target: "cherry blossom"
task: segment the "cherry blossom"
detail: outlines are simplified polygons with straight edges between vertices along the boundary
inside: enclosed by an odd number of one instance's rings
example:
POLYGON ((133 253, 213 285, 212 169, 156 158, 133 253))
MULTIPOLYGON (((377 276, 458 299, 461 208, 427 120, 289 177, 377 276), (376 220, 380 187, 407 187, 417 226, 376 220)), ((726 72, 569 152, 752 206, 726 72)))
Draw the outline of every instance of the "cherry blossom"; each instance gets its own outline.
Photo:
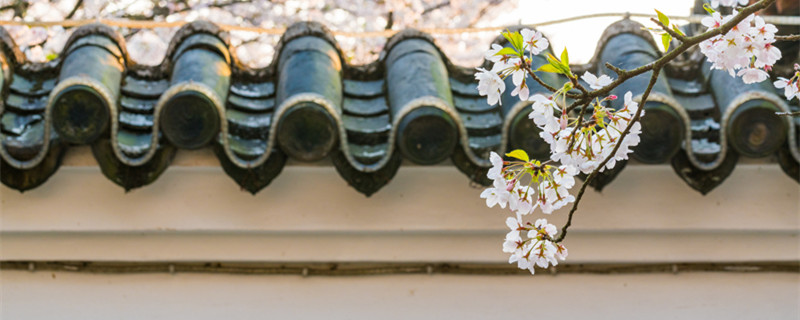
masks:
POLYGON ((556 243, 551 240, 558 233, 557 228, 553 225, 548 223, 546 219, 539 219, 532 223, 523 221, 519 214, 515 217, 508 217, 505 223, 510 230, 506 235, 502 247, 504 252, 510 254, 509 259, 509 263, 516 263, 518 268, 531 272, 531 274, 535 274, 535 267, 546 268, 552 265, 558 265, 558 259, 564 260, 567 255, 567 250, 565 246, 556 243))
POLYGON ((787 100, 791 100, 794 98, 800 99, 800 64, 794 64, 795 74, 789 79, 778 77, 778 80, 773 83, 777 89, 784 89, 784 94, 787 100))
POLYGON ((499 205, 501 208, 505 208, 508 202, 510 195, 509 191, 506 189, 507 187, 506 183, 501 179, 496 179, 493 184, 493 188, 489 188, 485 190, 481 193, 481 198, 486 198, 486 203, 489 208, 499 205))
MULTIPOLYGON (((725 70, 732 76, 739 75, 746 84, 764 81, 769 77, 765 70, 770 70, 775 63, 781 58, 781 51, 774 46, 776 29, 774 25, 766 23, 761 17, 750 15, 744 19, 724 35, 718 35, 704 41, 700 44, 700 50, 712 64, 711 68, 725 70)), ((723 17, 719 12, 715 12, 709 17, 703 19, 702 24, 711 30, 719 27, 733 18, 736 14, 735 9, 733 14, 723 17)), ((720 5, 729 6, 735 5, 735 1, 721 1, 720 5)))
POLYGON ((580 78, 588 83, 591 88, 596 90, 604 87, 612 83, 613 79, 606 75, 602 75, 598 77, 591 73, 587 71, 580 78))
POLYGON ((495 180, 501 178, 502 171, 504 163, 502 158, 496 152, 490 152, 490 161, 492 164, 492 168, 488 171, 487 176, 490 179, 495 180))
POLYGON ((525 28, 520 31, 527 49, 531 54, 536 55, 547 49, 549 45, 549 41, 543 37, 542 33, 538 31, 533 31, 529 29, 525 28))
POLYGON ((765 71, 761 69, 753 68, 749 68, 745 69, 740 69, 736 76, 741 76, 743 81, 746 83, 752 83, 761 82, 769 78, 769 74, 765 71))
POLYGON ((475 74, 475 77, 479 82, 478 86, 479 94, 487 96, 487 101, 489 105, 494 105, 500 103, 500 96, 505 90, 505 82, 500 78, 496 72, 488 71, 482 68, 477 68, 479 72, 475 74))

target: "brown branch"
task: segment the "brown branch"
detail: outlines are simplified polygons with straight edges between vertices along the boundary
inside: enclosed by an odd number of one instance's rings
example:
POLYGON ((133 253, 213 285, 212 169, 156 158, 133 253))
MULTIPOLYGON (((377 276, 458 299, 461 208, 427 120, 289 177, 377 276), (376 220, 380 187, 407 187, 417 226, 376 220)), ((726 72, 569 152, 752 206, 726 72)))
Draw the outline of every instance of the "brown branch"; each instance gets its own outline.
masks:
POLYGON ((686 36, 679 33, 671 29, 667 26, 663 24, 658 20, 654 18, 650 18, 650 20, 657 24, 659 27, 674 38, 677 39, 682 42, 685 42, 687 38, 686 36))
MULTIPOLYGON (((528 73, 528 75, 532 77, 535 81, 548 90, 552 92, 555 92, 559 90, 554 87, 553 87, 546 83, 537 76, 531 68, 531 65, 523 58, 525 57, 521 57, 520 59, 524 62, 521 64, 522 69, 528 73)), ((572 98, 574 97, 568 96, 566 96, 572 98)), ((577 95, 574 96, 577 97, 577 95)))
POLYGON ((83 2, 83 0, 78 0, 71 11, 69 12, 67 16, 65 16, 65 19, 68 20, 72 18, 80 7, 82 6, 83 2))
POLYGON ((800 34, 796 34, 794 35, 776 36, 775 37, 776 40, 781 41, 800 41, 800 34))
POLYGON ((422 16, 426 15, 431 12, 450 5, 450 1, 448 0, 447 0, 428 8, 424 9, 425 10, 421 13, 421 17, 422 16))

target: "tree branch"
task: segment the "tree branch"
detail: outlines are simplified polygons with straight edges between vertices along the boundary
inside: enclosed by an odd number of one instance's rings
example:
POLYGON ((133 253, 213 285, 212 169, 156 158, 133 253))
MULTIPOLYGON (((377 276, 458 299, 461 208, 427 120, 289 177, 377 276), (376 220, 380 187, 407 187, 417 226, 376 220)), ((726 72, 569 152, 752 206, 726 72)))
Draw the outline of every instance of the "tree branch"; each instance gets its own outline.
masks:
POLYGON ((65 19, 68 20, 72 18, 80 7, 82 6, 83 2, 83 0, 78 0, 71 11, 69 12, 67 16, 65 16, 65 19))
MULTIPOLYGON (((693 37, 686 37, 682 44, 677 47, 673 50, 668 52, 660 58, 648 64, 629 71, 616 68, 612 68, 620 77, 606 87, 590 92, 589 96, 596 97, 600 95, 605 95, 625 81, 633 77, 648 71, 653 71, 648 85, 643 94, 636 113, 618 139, 621 142, 629 133, 634 124, 639 121, 650 93, 656 82, 662 68, 669 62, 685 51, 699 43, 715 36, 726 33, 749 15, 765 8, 777 0, 762 0, 752 5, 744 8, 732 19, 719 27, 693 37)), ((618 142, 612 151, 585 180, 578 193, 568 216, 568 220, 562 228, 559 237, 552 241, 557 243, 563 241, 572 223, 573 217, 586 190, 590 183, 616 154, 622 144, 618 142)))
POLYGON ((775 36, 775 39, 779 41, 800 41, 800 34, 796 34, 796 35, 775 36))
POLYGON ((797 117, 800 117, 800 111, 796 111, 794 112, 776 112, 775 114, 779 116, 797 117))

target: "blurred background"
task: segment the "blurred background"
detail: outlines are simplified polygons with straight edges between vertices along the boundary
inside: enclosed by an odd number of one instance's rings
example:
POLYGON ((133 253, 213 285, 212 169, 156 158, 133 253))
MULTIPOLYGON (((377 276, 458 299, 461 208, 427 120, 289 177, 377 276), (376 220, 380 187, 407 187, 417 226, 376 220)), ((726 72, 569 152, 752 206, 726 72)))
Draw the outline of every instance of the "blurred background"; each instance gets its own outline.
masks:
MULTIPOLYGON (((630 0, 598 1, 594 0, 573 0, 566 6, 563 0, 319 0, 202 1, 190 0, 182 1, 125 0, 108 1, 88 0, 48 0, 14 1, 3 0, 0 4, 0 20, 35 21, 59 21, 67 19, 124 19, 172 22, 206 20, 221 24, 267 28, 284 28, 298 21, 311 20, 321 22, 334 31, 359 33, 410 28, 475 28, 537 23, 588 14, 605 13, 636 13, 653 14, 653 6, 670 16, 688 16, 695 0, 650 1, 630 0)), ((587 62, 593 55, 598 38, 605 28, 620 17, 606 17, 581 20, 539 27, 549 38, 557 53, 568 43, 573 63, 587 62)), ((55 59, 72 31, 59 26, 49 27, 6 26, 31 61, 41 62, 55 59)), ((466 66, 477 66, 489 44, 500 32, 494 31, 456 34, 433 34, 439 45, 455 63, 466 66)), ((125 37, 133 59, 142 64, 154 65, 161 62, 171 37, 178 28, 133 29, 119 28, 125 37)), ((279 35, 233 31, 231 35, 231 43, 241 61, 251 67, 263 67, 271 62, 279 35)), ((349 36, 336 36, 350 64, 363 64, 376 60, 386 40, 384 36, 355 37, 349 36)), ((647 25, 648 18, 633 18, 647 25)))

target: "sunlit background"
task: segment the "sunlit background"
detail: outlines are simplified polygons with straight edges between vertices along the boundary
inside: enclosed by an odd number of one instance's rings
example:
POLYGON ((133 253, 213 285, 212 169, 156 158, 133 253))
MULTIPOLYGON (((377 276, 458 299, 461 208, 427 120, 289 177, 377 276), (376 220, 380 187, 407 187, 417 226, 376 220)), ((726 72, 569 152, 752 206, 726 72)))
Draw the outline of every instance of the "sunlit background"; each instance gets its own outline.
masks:
MULTIPOLYGON (((2 0, 0 4, 0 20, 33 21, 60 21, 70 19, 89 19, 142 20, 172 22, 206 20, 221 24, 278 29, 287 27, 295 22, 310 20, 323 23, 332 30, 354 33, 412 28, 473 28, 531 24, 594 13, 632 13, 653 14, 654 7, 673 17, 689 15, 694 0, 647 1, 637 0, 413 0, 293 0, 251 1, 245 2, 232 0, 200 1, 119 0, 115 1, 79 0, 2 0)), ((550 40, 556 52, 568 45, 573 64, 590 61, 599 38, 606 26, 621 18, 615 17, 589 19, 539 27, 550 40)), ((74 28, 50 27, 5 26, 30 61, 39 62, 55 59, 74 28)), ((434 34, 437 43, 455 63, 466 66, 475 66, 481 63, 484 52, 499 32, 493 31, 455 34, 434 34)), ((119 28, 119 32, 125 37, 131 57, 139 63, 153 65, 160 63, 176 28, 135 29, 119 28)), ((251 67, 264 67, 272 61, 279 36, 249 32, 231 32, 230 41, 240 61, 251 67)), ((365 64, 377 59, 386 41, 386 36, 368 37, 336 36, 347 61, 352 64, 365 64)), ((652 25, 646 18, 633 18, 647 25, 652 25)))

